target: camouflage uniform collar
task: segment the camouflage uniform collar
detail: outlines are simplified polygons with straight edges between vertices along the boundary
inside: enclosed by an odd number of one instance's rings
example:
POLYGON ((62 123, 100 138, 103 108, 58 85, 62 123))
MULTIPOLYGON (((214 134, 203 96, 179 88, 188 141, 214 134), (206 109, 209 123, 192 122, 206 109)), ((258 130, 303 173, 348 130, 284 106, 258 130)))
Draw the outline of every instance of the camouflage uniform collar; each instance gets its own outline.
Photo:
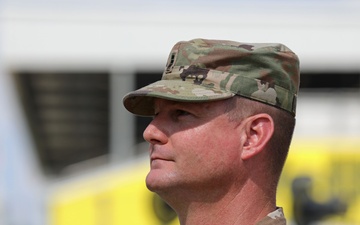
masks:
POLYGON ((255 224, 258 225, 286 225, 286 220, 283 211, 284 210, 280 207, 274 211, 270 213, 260 221, 257 223, 255 224))

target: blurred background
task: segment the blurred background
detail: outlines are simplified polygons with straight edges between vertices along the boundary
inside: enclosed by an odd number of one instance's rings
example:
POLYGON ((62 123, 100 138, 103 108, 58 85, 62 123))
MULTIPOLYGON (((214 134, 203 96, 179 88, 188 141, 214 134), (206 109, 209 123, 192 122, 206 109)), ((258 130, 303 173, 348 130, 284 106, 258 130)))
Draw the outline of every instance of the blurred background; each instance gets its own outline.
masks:
POLYGON ((155 225, 178 224, 174 213, 160 198, 145 189, 144 178, 148 169, 146 146, 142 138, 142 132, 148 122, 149 118, 137 118, 126 112, 122 105, 122 96, 129 91, 160 78, 170 50, 175 42, 194 38, 225 39, 247 42, 282 42, 298 54, 301 61, 301 91, 298 98, 297 125, 291 150, 279 187, 278 205, 283 207, 291 225, 305 225, 312 224, 341 225, 360 224, 360 6, 360 1, 353 0, 303 1, 270 0, 238 1, 230 0, 218 1, 112 0, 0 0, 0 225, 155 225))

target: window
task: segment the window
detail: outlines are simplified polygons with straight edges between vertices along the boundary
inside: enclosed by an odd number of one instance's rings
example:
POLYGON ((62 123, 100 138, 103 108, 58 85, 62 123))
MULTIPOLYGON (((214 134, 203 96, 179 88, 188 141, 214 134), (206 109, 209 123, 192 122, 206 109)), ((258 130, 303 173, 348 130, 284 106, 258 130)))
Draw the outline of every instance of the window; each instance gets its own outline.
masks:
POLYGON ((345 89, 359 89, 360 87, 360 73, 338 73, 326 72, 322 72, 320 73, 302 73, 301 76, 300 88, 309 89, 332 89, 333 91, 345 89))
POLYGON ((52 174, 59 174, 69 165, 103 155, 109 153, 109 74, 105 73, 84 72, 80 73, 74 72, 20 72, 15 74, 16 79, 22 102, 36 146, 37 154, 46 172, 52 174))

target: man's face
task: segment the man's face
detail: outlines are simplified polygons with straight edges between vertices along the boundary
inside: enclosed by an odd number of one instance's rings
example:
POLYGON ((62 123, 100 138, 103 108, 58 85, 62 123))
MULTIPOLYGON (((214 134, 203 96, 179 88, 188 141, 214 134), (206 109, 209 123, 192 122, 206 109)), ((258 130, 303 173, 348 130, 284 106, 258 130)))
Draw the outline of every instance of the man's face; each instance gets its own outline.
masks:
POLYGON ((150 143, 149 151, 150 153, 150 171, 146 179, 146 183, 149 189, 156 192, 171 190, 175 188, 182 189, 194 189, 204 190, 204 188, 213 188, 223 186, 232 180, 241 178, 241 147, 243 142, 240 137, 242 132, 241 123, 228 120, 228 116, 225 112, 225 101, 219 101, 204 103, 183 103, 165 100, 155 99, 155 115, 153 120, 149 125, 144 132, 144 139, 150 143))

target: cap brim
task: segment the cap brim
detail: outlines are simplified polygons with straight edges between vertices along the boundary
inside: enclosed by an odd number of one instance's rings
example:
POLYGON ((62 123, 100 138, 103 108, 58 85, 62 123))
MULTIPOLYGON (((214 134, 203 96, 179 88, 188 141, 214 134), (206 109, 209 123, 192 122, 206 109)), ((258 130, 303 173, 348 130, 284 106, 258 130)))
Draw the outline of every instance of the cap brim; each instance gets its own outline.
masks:
POLYGON ((154 98, 158 98, 182 102, 202 102, 211 101, 230 98, 230 97, 234 96, 234 93, 218 88, 211 86, 202 85, 194 84, 192 80, 191 82, 179 80, 161 80, 156 82, 135 91, 131 92, 124 96, 123 103, 126 109, 130 112, 137 115, 144 116, 154 116, 154 98))

